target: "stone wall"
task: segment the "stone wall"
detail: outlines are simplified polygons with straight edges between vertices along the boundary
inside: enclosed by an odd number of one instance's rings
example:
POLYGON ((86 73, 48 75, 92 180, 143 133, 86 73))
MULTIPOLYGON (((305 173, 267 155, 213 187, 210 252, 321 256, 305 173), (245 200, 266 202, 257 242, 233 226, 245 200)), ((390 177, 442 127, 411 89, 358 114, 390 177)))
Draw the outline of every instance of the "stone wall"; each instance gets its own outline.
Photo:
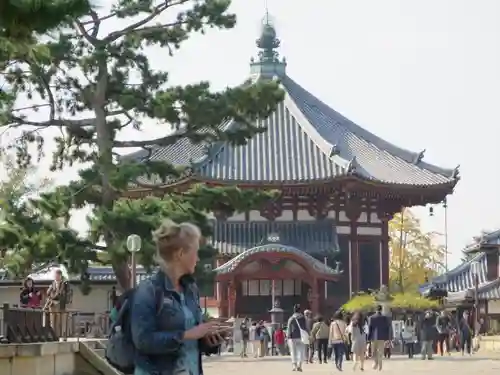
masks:
POLYGON ((75 353, 79 350, 78 342, 54 342, 50 343, 18 344, 0 344, 0 375, 72 375, 76 373, 76 357, 75 353))
POLYGON ((491 351, 500 352, 500 336, 483 336, 485 337, 481 337, 481 341, 480 343, 481 349, 479 350, 491 351))

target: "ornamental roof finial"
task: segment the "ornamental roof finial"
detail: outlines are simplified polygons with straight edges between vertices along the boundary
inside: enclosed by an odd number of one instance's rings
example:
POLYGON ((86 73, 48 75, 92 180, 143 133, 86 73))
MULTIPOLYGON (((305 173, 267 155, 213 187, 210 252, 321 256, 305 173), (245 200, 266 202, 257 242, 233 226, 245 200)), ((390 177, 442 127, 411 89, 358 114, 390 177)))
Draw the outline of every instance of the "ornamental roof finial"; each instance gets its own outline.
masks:
POLYGON ((252 74, 261 77, 273 78, 275 76, 284 76, 286 63, 284 58, 281 62, 279 59, 279 54, 277 50, 281 42, 277 35, 276 29, 266 5, 265 17, 263 18, 259 37, 256 41, 256 45, 259 50, 258 54, 259 58, 258 61, 251 60, 251 66, 252 74))
POLYGON ((280 45, 280 41, 277 37, 276 29, 273 23, 269 14, 268 10, 266 8, 266 13, 262 23, 261 32, 259 37, 256 41, 256 46, 260 49, 259 56, 261 62, 275 62, 278 58, 278 53, 276 50, 280 45))

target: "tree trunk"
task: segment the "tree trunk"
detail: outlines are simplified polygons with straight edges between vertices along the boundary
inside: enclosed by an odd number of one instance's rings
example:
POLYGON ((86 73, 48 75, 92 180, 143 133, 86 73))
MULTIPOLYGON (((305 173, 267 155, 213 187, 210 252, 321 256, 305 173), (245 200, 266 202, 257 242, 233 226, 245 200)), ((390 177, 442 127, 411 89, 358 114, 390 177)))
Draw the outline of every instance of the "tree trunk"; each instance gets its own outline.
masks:
MULTIPOLYGON (((114 202, 116 194, 114 189, 109 180, 114 169, 113 158, 113 129, 108 126, 105 106, 106 104, 106 93, 108 81, 107 61, 103 58, 100 62, 96 88, 94 94, 94 99, 93 106, 96 118, 96 141, 98 148, 98 163, 101 176, 102 194, 102 199, 101 206, 109 210, 113 209, 114 202)), ((127 263, 123 261, 118 262, 114 261, 112 266, 116 276, 119 287, 123 290, 130 289, 130 277, 131 277, 127 263)), ((107 246, 111 247, 114 240, 113 233, 105 228, 103 236, 107 246)))

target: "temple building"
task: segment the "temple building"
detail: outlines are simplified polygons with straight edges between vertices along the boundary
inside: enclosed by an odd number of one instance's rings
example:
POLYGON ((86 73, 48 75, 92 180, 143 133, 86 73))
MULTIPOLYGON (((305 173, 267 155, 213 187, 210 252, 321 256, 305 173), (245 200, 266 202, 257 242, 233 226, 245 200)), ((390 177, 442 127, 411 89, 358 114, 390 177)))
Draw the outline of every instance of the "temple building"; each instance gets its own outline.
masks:
MULTIPOLYGON (((140 160, 147 156, 154 160, 163 160, 178 166, 191 166, 189 174, 174 182, 158 185, 156 189, 186 189, 193 184, 202 183, 212 186, 236 185, 243 189, 277 189, 281 191, 279 198, 249 212, 240 212, 228 217, 216 211, 212 243, 219 251, 215 270, 217 279, 216 296, 221 316, 258 316, 266 313, 277 299, 285 311, 289 311, 296 302, 317 312, 332 311, 358 292, 377 288, 388 283, 389 273, 388 221, 404 207, 442 202, 453 190, 459 178, 458 169, 444 169, 424 161, 424 152, 411 152, 395 146, 349 120, 316 97, 287 75, 287 62, 276 52, 281 43, 271 22, 265 20, 256 43, 259 50, 258 58, 250 61, 250 78, 255 79, 279 79, 286 96, 272 115, 256 125, 267 127, 267 132, 254 136, 245 146, 234 146, 222 143, 208 144, 193 144, 184 139, 165 147, 154 147, 148 152, 139 152, 131 156, 140 160)), ((138 197, 151 193, 148 189, 137 186, 129 191, 129 196, 138 197)), ((220 125, 226 130, 239 125, 233 121, 220 125)))
POLYGON ((465 248, 463 252, 467 255, 467 260, 453 269, 432 279, 428 282, 420 286, 420 293, 425 296, 436 294, 446 295, 444 301, 446 306, 459 311, 463 309, 471 309, 477 300, 478 314, 483 317, 488 317, 488 323, 492 328, 500 329, 500 275, 499 270, 500 264, 499 260, 500 244, 500 230, 480 236, 477 241, 465 248))

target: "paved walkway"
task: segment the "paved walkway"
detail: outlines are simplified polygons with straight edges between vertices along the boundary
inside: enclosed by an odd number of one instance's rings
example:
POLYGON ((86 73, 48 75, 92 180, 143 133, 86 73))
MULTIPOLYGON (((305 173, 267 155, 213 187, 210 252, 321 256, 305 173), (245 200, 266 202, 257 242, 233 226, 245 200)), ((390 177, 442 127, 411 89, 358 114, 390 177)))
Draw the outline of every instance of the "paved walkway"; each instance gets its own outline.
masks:
MULTIPOLYGON (((446 375, 468 375, 477 373, 483 375, 498 375, 500 368, 500 355, 485 353, 479 353, 470 357, 457 354, 447 357, 437 357, 432 361, 424 361, 419 358, 410 360, 406 357, 396 356, 384 362, 384 367, 380 374, 397 375, 431 374, 446 375)), ((268 357, 261 359, 255 359, 251 358, 243 359, 231 355, 212 358, 204 362, 204 375, 211 375, 229 374, 244 375, 289 375, 298 373, 292 372, 289 357, 268 357)), ((331 363, 321 365, 316 363, 303 365, 304 374, 332 375, 338 372, 331 363)), ((373 362, 367 361, 364 373, 378 373, 371 368, 373 362)), ((352 362, 346 362, 343 373, 353 373, 352 362)), ((359 369, 356 373, 360 374, 359 369)))

